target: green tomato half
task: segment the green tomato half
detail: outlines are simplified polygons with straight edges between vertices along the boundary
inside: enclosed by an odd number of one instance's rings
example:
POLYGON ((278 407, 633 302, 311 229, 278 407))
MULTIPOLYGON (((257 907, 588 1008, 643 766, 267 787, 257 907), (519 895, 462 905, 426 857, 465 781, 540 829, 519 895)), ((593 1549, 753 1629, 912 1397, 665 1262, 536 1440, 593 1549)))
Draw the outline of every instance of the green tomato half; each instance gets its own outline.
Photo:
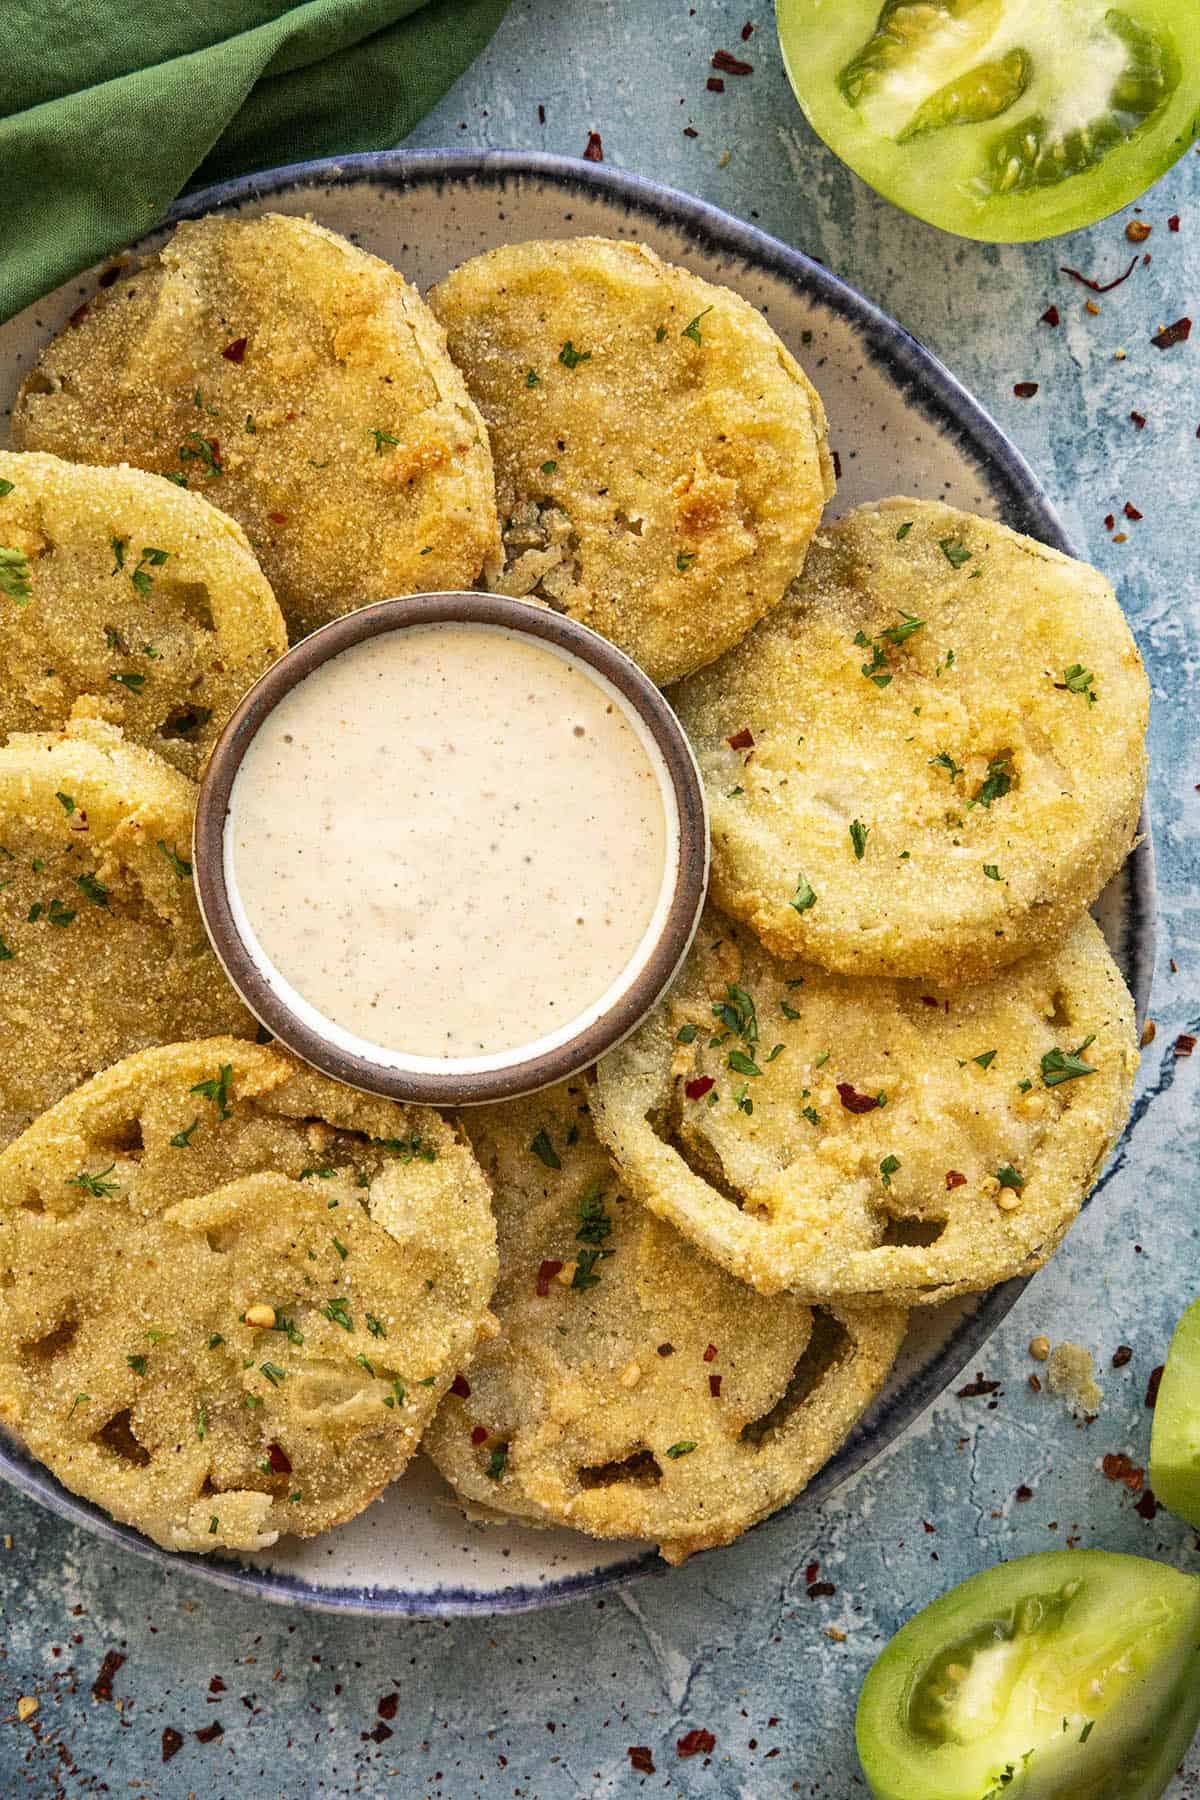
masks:
POLYGON ((908 1622, 889 1642, 869 1672, 860 1697, 856 1725, 859 1756, 875 1800, 1155 1800, 1164 1792, 1200 1721, 1200 1579, 1147 1559, 1092 1550, 1038 1553, 983 1571, 942 1596, 908 1622))
POLYGON ((1152 1433, 1149 1475, 1154 1494, 1169 1510, 1200 1530, 1200 1299, 1185 1312, 1174 1333, 1157 1396, 1152 1433))
POLYGON ((970 0, 778 0, 777 17, 785 65, 799 102, 816 131, 850 167, 881 194, 918 217, 949 231, 988 241, 1038 240, 1090 224, 1137 198, 1185 152, 1200 130, 1200 0, 970 0))

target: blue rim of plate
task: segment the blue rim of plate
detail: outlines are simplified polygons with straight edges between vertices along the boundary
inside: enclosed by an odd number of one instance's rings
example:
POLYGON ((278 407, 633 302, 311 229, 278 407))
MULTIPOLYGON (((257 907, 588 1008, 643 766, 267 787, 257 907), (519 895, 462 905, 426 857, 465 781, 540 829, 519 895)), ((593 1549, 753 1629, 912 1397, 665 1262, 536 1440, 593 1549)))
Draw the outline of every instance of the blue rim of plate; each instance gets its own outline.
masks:
MULTIPOLYGON (((993 496, 1007 525, 1070 555, 1074 552, 1056 512, 1029 464, 991 417, 938 359, 892 318, 813 259, 721 209, 653 180, 610 167, 542 153, 457 150, 408 151, 400 149, 321 159, 245 176, 190 194, 167 214, 165 225, 306 187, 323 188, 367 181, 405 188, 469 184, 499 187, 526 178, 576 193, 597 194, 683 233, 707 251, 734 256, 789 283, 853 324, 864 352, 935 426, 953 436, 993 496)), ((0 1476, 72 1524, 174 1572, 195 1574, 219 1588, 305 1609, 375 1616, 444 1617, 524 1612, 595 1597, 637 1579, 669 1572, 652 1549, 597 1571, 491 1592, 445 1585, 424 1591, 358 1586, 315 1587, 293 1575, 165 1550, 67 1490, 14 1441, 1 1439, 0 1476)), ((961 1374, 1014 1305, 1029 1279, 1017 1277, 991 1290, 883 1412, 873 1414, 870 1434, 857 1430, 786 1510, 822 1501, 891 1443, 961 1374)), ((1146 1016, 1155 961, 1155 874, 1148 816, 1143 808, 1139 842, 1126 865, 1130 911, 1137 927, 1126 949, 1129 982, 1140 1023, 1146 1016)))

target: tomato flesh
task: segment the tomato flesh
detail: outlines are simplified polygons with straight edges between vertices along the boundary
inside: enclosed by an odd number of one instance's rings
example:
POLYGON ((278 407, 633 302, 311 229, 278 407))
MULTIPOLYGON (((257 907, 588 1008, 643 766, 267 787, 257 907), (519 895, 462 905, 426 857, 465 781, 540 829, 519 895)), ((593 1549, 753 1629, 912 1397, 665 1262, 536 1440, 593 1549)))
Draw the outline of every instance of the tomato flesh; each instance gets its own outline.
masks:
POLYGON ((856 1730, 860 1760, 875 1800, 1155 1800, 1164 1792, 1200 1721, 1200 1579, 1140 1557, 1096 1551, 1061 1551, 1024 1557, 973 1576, 910 1620, 887 1645, 867 1676, 859 1701, 856 1730))
POLYGON ((1173 1512, 1200 1530, 1200 1299, 1185 1312, 1173 1336, 1156 1400, 1150 1455, 1150 1481, 1156 1497, 1173 1512))
POLYGON ((801 105, 817 132, 862 177, 900 206, 950 231, 991 241, 1039 238, 1077 228, 1135 199, 1186 150, 1200 128, 1200 7, 1190 0, 920 0, 778 0, 778 22, 785 64, 801 105))

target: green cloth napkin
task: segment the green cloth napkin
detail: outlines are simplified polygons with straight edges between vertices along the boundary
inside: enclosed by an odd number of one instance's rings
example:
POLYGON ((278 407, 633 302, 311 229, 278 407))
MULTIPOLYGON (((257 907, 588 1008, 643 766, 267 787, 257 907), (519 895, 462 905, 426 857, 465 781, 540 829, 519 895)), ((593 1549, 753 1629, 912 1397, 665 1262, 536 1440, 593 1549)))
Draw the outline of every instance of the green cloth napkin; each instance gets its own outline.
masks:
POLYGON ((4 10, 4 67, 0 96, 0 320, 152 227, 184 187, 312 157, 389 146, 408 133, 485 45, 506 9, 507 0, 275 0, 7 0, 4 10))

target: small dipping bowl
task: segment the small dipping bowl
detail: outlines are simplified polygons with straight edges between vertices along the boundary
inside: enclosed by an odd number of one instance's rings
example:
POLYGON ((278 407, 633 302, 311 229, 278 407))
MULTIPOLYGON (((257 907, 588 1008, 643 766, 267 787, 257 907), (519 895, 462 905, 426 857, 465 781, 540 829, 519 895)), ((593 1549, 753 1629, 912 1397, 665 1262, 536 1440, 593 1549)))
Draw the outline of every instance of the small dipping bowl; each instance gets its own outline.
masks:
MULTIPOLYGON (((218 958, 248 1007, 271 1035, 309 1064, 350 1086, 399 1100, 453 1106, 491 1102, 532 1092, 586 1069, 633 1030, 668 988, 691 944, 704 902, 708 876, 709 834, 705 794, 691 748, 673 711, 645 674, 622 651, 586 626, 536 604, 481 593, 455 592, 396 598, 364 607, 317 630, 277 661, 249 691, 225 728, 212 754, 199 793, 193 839, 194 876, 203 922, 218 958), (380 636, 439 626, 484 628, 554 655, 600 690, 607 714, 615 704, 632 730, 657 781, 666 828, 662 876, 649 921, 614 980, 575 1016, 516 1046, 465 1054, 425 1054, 370 1040, 325 1015, 304 992, 304 969, 282 973, 263 947, 237 883, 238 775, 264 724, 301 683, 316 679, 331 661, 380 636)), ((383 755, 378 790, 380 807, 406 787, 405 769, 383 755)), ((322 867, 315 817, 311 858, 295 867, 298 904, 311 886, 306 871, 322 867)), ((285 795, 290 832, 306 814, 303 788, 285 795)), ((435 759, 425 757, 421 778, 427 796, 435 759)), ((479 971, 463 967, 463 984, 479 983, 479 971)), ((373 901, 368 882, 360 890, 363 912, 373 901)), ((371 964, 372 979, 387 981, 387 969, 371 964)), ((481 836, 478 867, 484 867, 489 845, 481 836)), ((502 922, 509 934, 520 932, 519 918, 502 922)), ((429 894, 428 905, 435 908, 444 896, 429 894)), ((543 821, 552 838, 554 819, 543 821)))

